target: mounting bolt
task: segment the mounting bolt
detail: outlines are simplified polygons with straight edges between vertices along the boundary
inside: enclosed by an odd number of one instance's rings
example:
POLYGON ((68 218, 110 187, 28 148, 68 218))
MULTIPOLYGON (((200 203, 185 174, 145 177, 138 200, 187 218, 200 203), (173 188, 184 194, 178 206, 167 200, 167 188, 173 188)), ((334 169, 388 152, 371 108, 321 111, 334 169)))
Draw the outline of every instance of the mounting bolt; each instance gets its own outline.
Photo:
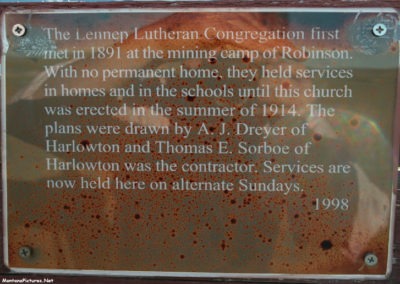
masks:
POLYGON ((377 37, 381 37, 385 35, 387 32, 387 26, 385 24, 381 23, 378 23, 374 25, 372 31, 373 35, 377 37))
POLYGON ((369 253, 365 255, 364 260, 365 264, 368 266, 373 266, 377 265, 378 261, 378 257, 374 254, 373 253, 369 253))
POLYGON ((24 25, 20 24, 15 24, 12 28, 12 32, 14 36, 19 37, 21 37, 25 35, 26 31, 26 27, 24 25))
POLYGON ((31 248, 27 246, 22 246, 24 247, 20 247, 18 252, 20 257, 24 259, 25 259, 29 258, 32 254, 32 250, 31 248))

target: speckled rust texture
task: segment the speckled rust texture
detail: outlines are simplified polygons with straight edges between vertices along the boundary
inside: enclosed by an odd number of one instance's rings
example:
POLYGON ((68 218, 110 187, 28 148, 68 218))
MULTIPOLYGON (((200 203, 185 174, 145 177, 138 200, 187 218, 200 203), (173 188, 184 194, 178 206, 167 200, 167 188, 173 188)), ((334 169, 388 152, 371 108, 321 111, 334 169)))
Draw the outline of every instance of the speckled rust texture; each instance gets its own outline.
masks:
MULTIPOLYGON (((38 242, 42 245, 28 264, 33 267, 59 267, 75 269, 91 269, 94 263, 98 269, 147 270, 190 270, 194 267, 206 270, 231 272, 230 267, 240 267, 238 272, 250 272, 261 273, 267 270, 290 273, 294 270, 303 273, 324 271, 324 273, 351 272, 363 266, 359 260, 342 263, 340 248, 346 247, 351 227, 351 221, 339 231, 334 229, 338 218, 347 220, 349 212, 339 217, 337 213, 327 212, 323 216, 314 216, 309 210, 316 189, 325 187, 331 180, 329 176, 322 176, 316 179, 289 175, 276 177, 281 180, 300 179, 308 187, 307 192, 292 199, 273 194, 267 198, 261 194, 213 193, 200 194, 193 192, 139 192, 134 195, 130 192, 110 193, 106 191, 60 193, 46 192, 44 199, 48 201, 44 207, 36 206, 34 216, 47 216, 43 219, 26 217, 17 209, 14 216, 18 228, 10 232, 12 243, 10 261, 17 267, 27 266, 16 254, 16 249, 22 245, 36 247, 38 242), (293 222, 288 228, 279 224, 279 220, 289 220, 293 222), (292 256, 294 252, 304 257, 302 261, 294 261, 292 256), (300 238, 296 240, 277 240, 276 236, 290 238, 300 238), (291 247, 288 244, 307 244, 291 247), (254 243, 249 244, 248 239, 253 239, 254 243), (274 260, 265 261, 266 257, 274 260)), ((125 181, 135 179, 173 181, 186 174, 178 171, 174 173, 132 173, 121 172, 113 175, 105 174, 102 178, 118 178, 125 181)), ((196 118, 189 122, 199 125, 205 121, 210 126, 210 131, 217 131, 223 123, 232 124, 243 118, 213 119, 196 118)), ((370 247, 380 256, 388 254, 383 245, 388 231, 384 231, 369 242, 370 247)), ((187 66, 200 67, 212 65, 219 69, 226 68, 224 62, 202 61, 187 61, 187 66)), ((325 138, 308 132, 307 139, 313 139, 321 152, 333 145, 325 145, 325 138)), ((18 208, 31 208, 33 202, 38 205, 43 201, 37 198, 33 189, 27 196, 28 204, 19 203, 18 208)), ((210 99, 181 100, 177 105, 211 105, 210 99)), ((188 137, 198 143, 216 145, 217 141, 195 137, 188 137)), ((189 155, 181 158, 182 162, 201 161, 204 157, 189 155)), ((377 267, 359 272, 372 274, 384 270, 385 262, 377 267)), ((139 158, 150 161, 165 158, 158 154, 143 155, 139 158)), ((205 157, 216 161, 233 162, 236 157, 205 157)), ((258 21, 245 16, 236 23, 241 29, 245 18, 252 26, 258 21)), ((135 143, 143 143, 147 140, 156 140, 161 137, 152 136, 134 140, 135 143)), ((129 137, 119 137, 116 141, 122 145, 132 142, 129 137)), ((235 180, 246 176, 220 175, 220 179, 235 180)), ((82 134, 81 143, 86 144, 99 137, 88 138, 82 134)), ((36 185, 18 182, 12 186, 19 188, 36 185)), ((184 138, 176 136, 170 137, 172 143, 180 143, 184 138)), ((206 80, 198 80, 195 84, 206 85, 215 84, 206 80)), ((194 175, 189 178, 194 181, 204 179, 202 175, 194 175)), ((159 99, 161 104, 175 106, 166 99, 159 99)), ((174 118, 171 122, 186 123, 184 118, 174 118)), ((349 130, 356 127, 353 119, 348 121, 349 130)), ((174 85, 194 83, 178 81, 168 83, 174 85)), ((341 145, 335 144, 337 152, 345 152, 341 145)), ((153 101, 144 99, 138 103, 145 105, 153 101)), ((127 48, 132 44, 129 40, 120 47, 127 48)), ((299 82, 301 88, 306 87, 310 82, 299 82)), ((104 159, 119 160, 113 154, 104 159)), ((236 63, 247 67, 249 62, 244 61, 236 63)), ((282 162, 275 157, 271 157, 271 162, 282 162)), ((356 186, 353 179, 346 186, 356 186)), ((334 153, 326 159, 337 159, 334 153)), ((38 181, 36 186, 41 187, 44 181, 38 181)), ((82 123, 94 123, 89 118, 82 123)), ((243 102, 235 101, 233 105, 238 106, 243 102)), ((219 104, 233 104, 223 100, 219 104)), ((234 138, 243 141, 246 137, 234 138)), ((361 2, 366 6, 373 3, 361 2)), ((109 137, 111 142, 117 137, 109 137)), ((297 123, 288 120, 287 124, 297 123)), ((357 199, 356 195, 347 197, 357 199)), ((155 4, 164 7, 164 3, 155 4)), ((218 16, 213 16, 220 23, 218 16)), ((40 165, 35 165, 40 172, 40 165)), ((21 154, 20 159, 27 158, 21 154)), ((216 86, 222 85, 217 81, 216 86)), ((308 5, 320 4, 316 2, 308 5)))

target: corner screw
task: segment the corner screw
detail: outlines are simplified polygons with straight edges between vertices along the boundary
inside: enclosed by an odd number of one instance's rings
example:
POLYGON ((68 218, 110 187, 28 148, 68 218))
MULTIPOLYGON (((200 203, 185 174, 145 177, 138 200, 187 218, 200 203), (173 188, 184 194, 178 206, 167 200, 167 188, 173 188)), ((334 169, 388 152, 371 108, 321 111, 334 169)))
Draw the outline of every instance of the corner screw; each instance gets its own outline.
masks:
POLYGON ((12 32, 14 36, 19 37, 21 37, 25 35, 26 31, 26 27, 24 25, 20 24, 15 24, 12 28, 12 32))
POLYGON ((377 265, 378 261, 378 257, 374 254, 373 253, 369 253, 365 255, 364 260, 365 264, 368 266, 373 266, 377 265))
POLYGON ((31 248, 27 246, 22 246, 24 247, 19 248, 19 256, 24 259, 25 259, 29 258, 32 254, 32 250, 31 248))
POLYGON ((376 23, 378 24, 375 24, 372 30, 373 35, 377 37, 381 37, 383 36, 387 33, 387 29, 386 25, 381 23, 376 23))

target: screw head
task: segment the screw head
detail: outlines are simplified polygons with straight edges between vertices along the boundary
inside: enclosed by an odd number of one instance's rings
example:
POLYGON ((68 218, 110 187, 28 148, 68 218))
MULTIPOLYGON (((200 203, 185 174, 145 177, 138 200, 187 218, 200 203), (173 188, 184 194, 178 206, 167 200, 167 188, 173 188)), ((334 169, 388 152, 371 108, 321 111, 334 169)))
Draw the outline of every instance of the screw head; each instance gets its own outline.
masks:
POLYGON ((387 32, 387 26, 385 24, 381 23, 378 23, 374 25, 372 31, 373 35, 377 37, 381 37, 385 35, 387 32))
POLYGON ((369 253, 365 255, 364 260, 365 264, 368 266, 373 266, 377 265, 378 261, 378 257, 374 254, 373 253, 369 253))
POLYGON ((21 37, 25 35, 26 31, 26 27, 24 25, 20 24, 15 24, 12 28, 12 32, 14 36, 19 37, 21 37))
POLYGON ((32 254, 32 250, 31 248, 27 246, 22 246, 24 247, 20 247, 18 252, 20 257, 24 259, 25 259, 29 258, 32 254))

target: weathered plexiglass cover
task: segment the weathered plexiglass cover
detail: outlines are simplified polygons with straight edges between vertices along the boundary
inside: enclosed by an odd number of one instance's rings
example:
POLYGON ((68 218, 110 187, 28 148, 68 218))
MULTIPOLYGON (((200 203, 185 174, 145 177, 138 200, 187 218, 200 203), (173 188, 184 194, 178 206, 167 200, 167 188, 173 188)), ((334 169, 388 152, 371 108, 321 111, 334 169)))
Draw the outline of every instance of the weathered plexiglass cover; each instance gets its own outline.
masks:
POLYGON ((395 149, 394 140, 399 48, 398 43, 398 14, 392 9, 323 9, 194 9, 178 10, 139 9, 135 10, 95 10, 9 11, 3 15, 2 102, 4 251, 6 265, 16 272, 80 273, 151 276, 255 278, 383 278, 390 273, 394 194, 395 149))

